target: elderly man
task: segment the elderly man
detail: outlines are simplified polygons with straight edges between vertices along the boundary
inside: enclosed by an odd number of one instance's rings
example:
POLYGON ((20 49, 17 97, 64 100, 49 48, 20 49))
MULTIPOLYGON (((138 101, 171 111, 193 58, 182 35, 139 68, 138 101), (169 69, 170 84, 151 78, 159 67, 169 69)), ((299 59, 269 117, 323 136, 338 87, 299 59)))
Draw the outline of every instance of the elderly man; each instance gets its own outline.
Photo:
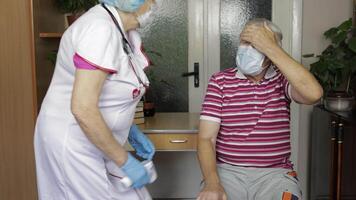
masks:
POLYGON ((263 19, 256 19, 248 22, 240 36, 240 45, 237 52, 236 61, 236 67, 227 69, 213 75, 210 80, 201 113, 198 146, 198 155, 204 178, 204 185, 198 197, 199 200, 290 200, 301 199, 301 193, 297 178, 290 160, 291 149, 290 144, 290 104, 292 100, 302 104, 313 104, 321 98, 323 90, 312 74, 299 63, 292 58, 281 48, 282 34, 279 28, 270 21, 263 19))

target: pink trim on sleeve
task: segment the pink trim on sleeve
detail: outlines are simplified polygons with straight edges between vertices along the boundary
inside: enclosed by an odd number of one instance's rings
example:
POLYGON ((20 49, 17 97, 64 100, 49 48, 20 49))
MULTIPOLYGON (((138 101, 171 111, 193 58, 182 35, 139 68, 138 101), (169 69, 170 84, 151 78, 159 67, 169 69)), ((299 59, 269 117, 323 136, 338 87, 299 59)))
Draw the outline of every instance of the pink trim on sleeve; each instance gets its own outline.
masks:
POLYGON ((97 68, 92 65, 91 64, 87 62, 79 56, 77 55, 79 54, 75 54, 73 58, 73 60, 74 64, 77 69, 95 70, 97 70, 97 68))
POLYGON ((94 64, 82 57, 76 53, 75 54, 73 57, 73 60, 74 64, 77 69, 91 70, 95 70, 99 69, 108 73, 116 73, 116 71, 114 70, 109 69, 102 67, 99 66, 94 64))

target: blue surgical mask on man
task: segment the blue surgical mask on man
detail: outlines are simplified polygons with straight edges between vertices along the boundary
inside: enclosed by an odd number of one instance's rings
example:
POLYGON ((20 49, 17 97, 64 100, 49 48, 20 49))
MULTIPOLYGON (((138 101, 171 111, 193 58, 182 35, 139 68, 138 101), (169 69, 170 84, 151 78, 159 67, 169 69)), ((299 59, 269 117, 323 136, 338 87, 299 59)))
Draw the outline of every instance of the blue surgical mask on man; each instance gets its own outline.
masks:
POLYGON ((133 12, 137 10, 145 1, 146 0, 100 0, 101 3, 104 3, 115 7, 122 11, 127 12, 133 12))
POLYGON ((236 59, 236 63, 238 70, 242 72, 243 74, 248 75, 255 76, 261 73, 264 69, 262 65, 265 58, 265 55, 260 52, 254 48, 250 45, 240 45, 237 52, 236 59))

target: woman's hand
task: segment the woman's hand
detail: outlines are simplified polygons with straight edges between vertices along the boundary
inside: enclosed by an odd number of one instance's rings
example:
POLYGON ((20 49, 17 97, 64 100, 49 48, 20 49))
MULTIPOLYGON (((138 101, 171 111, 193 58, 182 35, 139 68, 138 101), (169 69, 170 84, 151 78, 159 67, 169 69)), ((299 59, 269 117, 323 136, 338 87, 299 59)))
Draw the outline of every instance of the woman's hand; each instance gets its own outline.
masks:
POLYGON ((150 178, 145 168, 142 164, 141 162, 140 162, 129 153, 126 161, 121 167, 121 168, 124 172, 129 178, 132 182, 132 188, 141 188, 150 182, 150 178))
POLYGON ((250 43, 252 46, 264 54, 267 55, 268 50, 272 48, 273 47, 279 47, 278 43, 275 37, 275 35, 269 28, 266 23, 265 21, 263 26, 251 25, 247 25, 244 29, 240 36, 240 40, 246 42, 250 43))
POLYGON ((224 189, 223 188, 219 183, 212 183, 210 184, 206 184, 202 190, 199 194, 197 198, 197 200, 227 200, 227 196, 224 189))

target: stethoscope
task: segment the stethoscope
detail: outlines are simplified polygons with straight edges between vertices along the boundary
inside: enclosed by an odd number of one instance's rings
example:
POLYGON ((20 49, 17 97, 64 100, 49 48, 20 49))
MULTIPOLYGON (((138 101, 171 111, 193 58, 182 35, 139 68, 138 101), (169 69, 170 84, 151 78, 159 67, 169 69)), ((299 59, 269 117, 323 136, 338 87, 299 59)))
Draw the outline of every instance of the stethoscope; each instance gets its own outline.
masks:
POLYGON ((112 19, 120 33, 122 37, 123 49, 125 53, 129 58, 129 63, 134 72, 136 77, 141 85, 143 85, 143 87, 147 89, 148 87, 148 85, 144 84, 142 80, 138 75, 136 71, 134 66, 133 65, 133 61, 135 61, 135 58, 133 58, 133 53, 131 45, 127 39, 126 38, 117 20, 113 14, 107 7, 104 3, 101 3, 102 7, 106 10, 112 19))

